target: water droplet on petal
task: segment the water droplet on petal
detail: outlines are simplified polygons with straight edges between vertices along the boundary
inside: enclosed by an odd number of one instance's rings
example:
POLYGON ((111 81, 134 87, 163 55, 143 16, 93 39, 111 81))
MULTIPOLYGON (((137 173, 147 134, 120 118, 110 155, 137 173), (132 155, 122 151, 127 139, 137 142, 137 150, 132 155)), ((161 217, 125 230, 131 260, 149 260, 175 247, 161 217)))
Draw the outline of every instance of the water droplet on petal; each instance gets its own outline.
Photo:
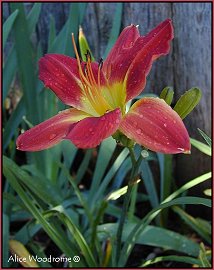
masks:
POLYGON ((167 127, 167 125, 168 124, 164 123, 164 127, 167 127))
POLYGON ((121 123, 120 122, 120 120, 118 119, 114 122, 117 124, 121 123))
POLYGON ((143 132, 142 131, 141 129, 137 129, 136 133, 137 131, 137 135, 138 133, 139 135, 143 132))

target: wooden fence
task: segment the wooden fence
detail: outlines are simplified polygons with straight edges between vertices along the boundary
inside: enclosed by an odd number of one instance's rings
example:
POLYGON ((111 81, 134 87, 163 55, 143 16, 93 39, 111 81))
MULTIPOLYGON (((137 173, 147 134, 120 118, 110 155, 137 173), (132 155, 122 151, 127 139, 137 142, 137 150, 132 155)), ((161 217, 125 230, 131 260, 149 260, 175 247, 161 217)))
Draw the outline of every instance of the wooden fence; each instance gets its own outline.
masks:
MULTIPOLYGON (((172 86, 175 91, 175 101, 185 91, 194 86, 198 87, 202 90, 203 94, 202 100, 197 107, 184 121, 188 129, 190 136, 197 139, 203 140, 198 133, 197 128, 201 129, 209 135, 211 135, 211 8, 211 3, 207 2, 183 3, 131 3, 123 3, 122 24, 121 29, 126 26, 132 23, 138 25, 141 34, 145 34, 159 23, 167 18, 171 18, 173 21, 175 37, 173 41, 171 51, 169 55, 160 59, 154 64, 151 72, 147 80, 147 85, 145 91, 160 94, 161 90, 166 86, 172 86)), ((83 23, 83 27, 95 56, 98 58, 102 56, 106 46, 112 24, 117 3, 88 3, 83 23)), ((192 149, 192 155, 175 155, 175 172, 176 178, 182 182, 208 171, 211 167, 211 163, 210 159, 196 149, 192 149)), ((54 15, 57 30, 59 30, 65 22, 68 14, 69 7, 69 3, 43 3, 42 10, 37 29, 37 34, 42 42, 43 47, 47 48, 47 40, 49 28, 50 14, 54 15)), ((30 8, 32 4, 28 3, 25 8, 30 8)), ((4 6, 4 15, 7 11, 7 6, 4 6)))

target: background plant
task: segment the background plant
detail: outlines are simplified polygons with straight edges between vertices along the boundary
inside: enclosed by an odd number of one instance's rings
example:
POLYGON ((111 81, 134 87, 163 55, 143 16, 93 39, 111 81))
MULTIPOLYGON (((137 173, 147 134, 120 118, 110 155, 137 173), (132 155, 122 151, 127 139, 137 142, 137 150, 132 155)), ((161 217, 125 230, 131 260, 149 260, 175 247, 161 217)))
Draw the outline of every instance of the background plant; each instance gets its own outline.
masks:
MULTIPOLYGON (((51 92, 46 90, 38 79, 37 70, 37 61, 43 54, 40 40, 36 46, 31 41, 31 35, 34 31, 40 14, 42 4, 36 3, 26 17, 23 4, 19 3, 10 3, 11 13, 3 27, 3 47, 10 35, 13 43, 9 50, 5 53, 3 71, 3 148, 4 152, 3 167, 4 176, 3 235, 4 252, 3 257, 4 266, 17 267, 17 264, 8 264, 9 251, 20 252, 19 256, 24 256, 26 251, 36 255, 44 257, 47 253, 48 247, 52 248, 59 256, 63 254, 69 258, 80 254, 81 260, 77 263, 73 262, 68 266, 73 267, 126 266, 130 264, 130 254, 134 254, 133 248, 138 244, 143 246, 159 247, 161 251, 161 256, 153 253, 154 258, 150 259, 147 253, 138 260, 138 266, 146 267, 151 264, 167 261, 176 261, 191 265, 197 265, 203 267, 210 267, 210 257, 211 229, 209 221, 191 216, 185 208, 185 204, 203 205, 207 207, 211 205, 209 198, 188 196, 189 189, 211 178, 210 171, 190 181, 178 189, 172 177, 172 156, 144 151, 140 146, 136 146, 133 153, 136 159, 142 156, 143 160, 139 169, 139 175, 142 180, 134 184, 122 239, 123 241, 122 250, 119 255, 119 260, 116 260, 116 244, 115 240, 118 226, 118 220, 121 215, 121 202, 127 190, 127 182, 131 168, 131 158, 127 149, 117 146, 116 142, 111 138, 104 141, 99 148, 85 151, 76 149, 71 143, 66 141, 51 149, 36 153, 31 153, 26 155, 16 152, 15 144, 20 128, 25 129, 48 118, 64 108, 63 104, 57 100, 51 92), (8 104, 10 100, 7 93, 17 88, 19 93, 23 93, 15 108, 9 114, 8 104), (179 218, 179 223, 185 227, 177 232, 166 226, 173 211, 179 218), (156 182, 152 170, 155 165, 160 171, 160 191, 156 182), (204 243, 206 248, 192 238, 192 231, 197 234, 200 243, 204 243), (15 238, 18 242, 8 241, 15 238), (186 231, 191 231, 189 236, 186 231)), ((74 32, 77 39, 79 26, 84 19, 84 12, 87 7, 87 3, 71 3, 68 20, 60 32, 56 35, 55 22, 52 17, 48 41, 48 52, 62 53, 73 56, 72 46, 70 40, 70 33, 74 32)), ((120 31, 123 4, 117 4, 114 21, 106 51, 109 51, 120 31)), ((191 100, 189 96, 193 94, 198 98, 198 89, 190 89, 174 108, 184 118, 191 110, 186 110, 191 100), (178 104, 185 97, 181 107, 178 104)), ((207 155, 211 155, 211 139, 200 130, 205 143, 192 139, 191 144, 207 155)), ((161 97, 167 100, 173 90, 167 87, 162 93, 161 97)), ((39 267, 51 267, 50 263, 40 263, 39 267)))

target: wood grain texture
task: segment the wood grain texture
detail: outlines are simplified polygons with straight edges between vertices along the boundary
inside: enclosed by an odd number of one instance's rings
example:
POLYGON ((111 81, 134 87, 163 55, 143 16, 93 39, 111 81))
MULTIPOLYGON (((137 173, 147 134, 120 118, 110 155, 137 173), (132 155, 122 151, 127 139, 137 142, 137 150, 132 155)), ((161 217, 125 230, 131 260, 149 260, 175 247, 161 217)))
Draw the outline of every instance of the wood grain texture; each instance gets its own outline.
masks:
MULTIPOLYGON (((148 77, 145 92, 151 92, 159 94, 165 86, 173 86, 175 93, 175 101, 187 90, 194 86, 201 88, 203 95, 201 102, 196 108, 185 120, 190 136, 203 141, 196 128, 198 127, 211 136, 211 4, 202 2, 196 3, 131 3, 124 3, 122 24, 120 29, 132 23, 139 25, 140 34, 145 34, 166 18, 171 18, 173 22, 175 35, 169 55, 162 57, 154 63, 151 72, 148 77)), ((88 3, 85 16, 82 25, 95 56, 98 60, 104 53, 106 47, 113 21, 116 3, 88 3)), ((211 167, 211 160, 197 150, 192 149, 192 155, 179 155, 175 156, 176 165, 175 168, 176 176, 181 182, 192 178, 204 172, 208 171, 211 167)), ((42 40, 42 45, 45 53, 46 52, 49 28, 50 15, 54 16, 56 23, 57 33, 64 24, 67 18, 69 9, 69 3, 43 3, 42 10, 37 29, 38 40, 42 40)))

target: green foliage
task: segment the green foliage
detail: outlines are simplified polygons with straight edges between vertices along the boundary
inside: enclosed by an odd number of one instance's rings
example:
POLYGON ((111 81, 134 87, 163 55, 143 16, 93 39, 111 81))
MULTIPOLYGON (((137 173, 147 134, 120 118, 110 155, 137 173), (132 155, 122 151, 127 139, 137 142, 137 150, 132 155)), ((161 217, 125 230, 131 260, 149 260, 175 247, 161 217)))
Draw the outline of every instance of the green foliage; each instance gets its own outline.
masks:
POLYGON ((17 16, 18 12, 18 10, 16 10, 8 17, 3 26, 3 50, 5 47, 5 45, 10 32, 14 22, 17 16))
MULTIPOLYGON (((8 263, 9 249, 9 239, 15 239, 34 254, 45 258, 48 244, 40 239, 44 237, 52 241, 60 255, 64 254, 69 258, 79 254, 81 258, 80 263, 71 262, 65 267, 99 267, 103 266, 116 267, 126 267, 132 251, 136 244, 162 248, 163 255, 150 260, 146 260, 146 256, 142 255, 143 267, 166 261, 177 261, 205 267, 209 267, 210 256, 203 246, 198 244, 181 230, 177 233, 166 228, 168 217, 171 210, 175 211, 185 225, 204 240, 207 246, 210 242, 210 224, 207 220, 203 220, 192 216, 180 207, 187 204, 202 205, 209 208, 211 203, 210 199, 189 196, 185 194, 189 189, 210 179, 212 173, 207 173, 192 180, 173 192, 172 177, 172 156, 149 152, 142 156, 143 148, 136 145, 131 155, 127 148, 121 149, 112 138, 105 139, 98 148, 84 151, 78 149, 67 140, 52 148, 41 152, 28 154, 21 156, 21 165, 16 164, 18 153, 15 149, 15 142, 20 129, 26 129, 29 123, 36 124, 54 115, 65 107, 55 96, 52 92, 46 89, 38 79, 38 59, 44 55, 40 40, 36 47, 31 38, 41 14, 42 3, 35 3, 29 13, 25 13, 23 3, 10 3, 11 14, 3 25, 3 48, 10 34, 14 43, 4 60, 3 75, 3 101, 6 101, 8 93, 16 86, 19 92, 23 94, 16 107, 8 118, 4 105, 4 119, 3 148, 5 156, 3 158, 3 173, 5 178, 3 200, 4 198, 3 213, 3 267, 17 267, 12 263, 8 263), (128 215, 121 208, 121 202, 129 191, 131 195, 130 203, 127 200, 128 215), (151 163, 160 169, 160 182, 156 182, 152 169, 151 163), (139 205, 148 207, 143 218, 138 216, 139 205), (127 184, 131 171, 133 175, 139 176, 132 182, 132 191, 127 184), (171 253, 179 252, 179 256, 175 255, 165 256, 165 250, 171 253), (138 162, 138 166, 132 170, 133 157, 138 162), (20 225, 19 229, 13 228, 17 221, 20 225), (120 238, 121 232, 121 248, 116 241, 120 238), (119 226, 121 217, 125 223, 119 226), (142 186, 146 188, 142 193, 142 186), (123 228, 120 233, 119 228, 123 228)), ((87 3, 70 3, 67 21, 58 34, 55 27, 55 19, 50 16, 50 30, 48 38, 48 52, 66 54, 74 57, 71 41, 71 32, 77 38, 79 26, 83 21, 87 3)), ((186 92, 174 107, 183 119, 193 108, 200 99, 200 91, 195 88, 186 92)), ((123 7, 123 3, 117 3, 108 43, 106 48, 105 57, 118 37, 120 31, 123 7)), ((211 140, 203 131, 198 130, 208 145, 191 139, 192 145, 202 152, 211 155, 211 140)), ((161 96, 171 105, 173 90, 168 87, 163 90, 161 96)), ((79 41, 81 55, 89 47, 85 37, 79 41)), ((54 267, 50 262, 38 262, 39 266, 47 268, 54 267)))

